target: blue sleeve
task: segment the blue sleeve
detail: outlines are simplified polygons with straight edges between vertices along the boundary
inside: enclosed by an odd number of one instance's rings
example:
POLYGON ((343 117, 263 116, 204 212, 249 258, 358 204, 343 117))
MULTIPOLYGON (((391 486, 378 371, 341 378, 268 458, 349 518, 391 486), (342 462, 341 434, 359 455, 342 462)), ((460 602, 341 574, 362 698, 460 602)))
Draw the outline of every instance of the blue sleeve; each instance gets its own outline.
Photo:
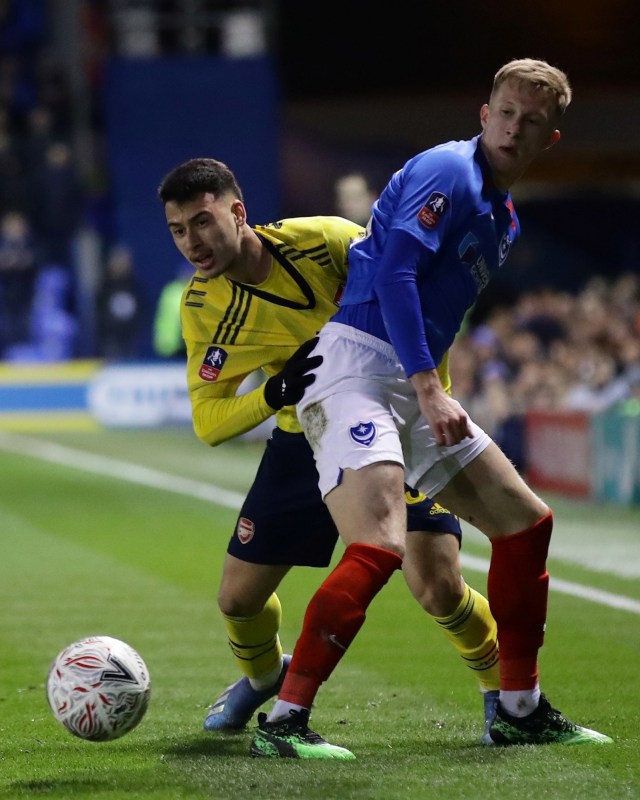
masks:
POLYGON ((388 234, 378 267, 374 284, 374 290, 389 338, 408 376, 420 371, 434 369, 436 365, 430 351, 427 341, 417 283, 418 266, 423 267, 432 253, 412 235, 403 230, 392 229, 388 234))

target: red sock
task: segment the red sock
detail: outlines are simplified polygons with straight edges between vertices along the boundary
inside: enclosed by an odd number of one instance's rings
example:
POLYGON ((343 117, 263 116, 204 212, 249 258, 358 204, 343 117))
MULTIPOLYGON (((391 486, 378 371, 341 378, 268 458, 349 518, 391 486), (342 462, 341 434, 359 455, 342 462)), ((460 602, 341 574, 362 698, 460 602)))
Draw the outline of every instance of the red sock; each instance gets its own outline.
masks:
POLYGON ((360 543, 347 546, 342 558, 311 599, 305 615, 302 632, 296 644, 291 663, 278 698, 310 709, 320 686, 330 675, 350 645, 365 620, 366 610, 373 599, 387 582, 395 570, 401 569, 402 559, 396 554, 380 547, 360 543))
POLYGON ((546 561, 553 522, 552 511, 531 527, 521 532, 492 541, 492 553, 488 579, 488 594, 491 611, 497 623, 500 658, 501 689, 512 691, 534 689, 538 680, 538 651, 543 643, 546 618, 549 576, 546 570, 546 561))

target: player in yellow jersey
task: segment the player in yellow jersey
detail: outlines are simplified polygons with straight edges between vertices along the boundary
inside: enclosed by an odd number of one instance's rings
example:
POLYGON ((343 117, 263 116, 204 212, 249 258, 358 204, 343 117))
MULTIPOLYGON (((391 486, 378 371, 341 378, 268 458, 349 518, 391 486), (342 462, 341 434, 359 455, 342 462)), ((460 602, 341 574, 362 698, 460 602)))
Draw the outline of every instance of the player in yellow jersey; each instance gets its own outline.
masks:
MULTIPOLYGON (((281 609, 276 591, 285 574, 295 565, 326 567, 330 562, 338 534, 320 494, 313 454, 299 426, 294 406, 314 377, 308 372, 319 365, 319 357, 312 355, 316 333, 335 311, 347 274, 349 244, 365 234, 361 226, 336 216, 298 218, 250 227, 240 187, 228 166, 214 159, 191 159, 167 173, 158 190, 174 245, 196 270, 181 299, 181 320, 188 358, 187 373, 195 433, 212 447, 254 428, 275 414, 275 427, 229 543, 218 593, 218 602, 233 655, 243 677, 227 688, 210 707, 203 726, 210 731, 243 729, 259 706, 278 693, 291 657, 283 654, 279 636, 281 609), (269 377, 259 388, 237 395, 242 381, 259 368, 269 377)), ((480 683, 485 709, 484 742, 495 713, 499 683, 496 629, 485 598, 466 584, 460 573, 459 554, 461 531, 457 517, 419 493, 407 490, 408 536, 420 538, 424 566, 406 565, 407 580, 426 611, 433 616, 480 683)), ((362 598, 359 619, 341 619, 333 610, 328 623, 337 641, 351 641, 363 621, 368 600, 362 598)), ((438 368, 444 387, 450 389, 446 357, 438 368)), ((344 651, 336 647, 336 664, 344 651)))

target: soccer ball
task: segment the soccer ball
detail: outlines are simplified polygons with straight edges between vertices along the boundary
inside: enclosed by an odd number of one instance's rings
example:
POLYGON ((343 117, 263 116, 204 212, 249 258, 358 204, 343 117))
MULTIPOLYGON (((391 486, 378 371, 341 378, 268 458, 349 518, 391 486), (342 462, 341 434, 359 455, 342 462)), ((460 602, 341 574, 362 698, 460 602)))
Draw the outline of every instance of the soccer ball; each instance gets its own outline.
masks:
POLYGON ((49 669, 46 686, 48 703, 56 719, 74 735, 89 741, 107 741, 119 738, 139 724, 146 712, 150 698, 150 681, 148 669, 140 655, 130 646, 121 640, 107 636, 93 636, 73 643, 60 652, 49 669))

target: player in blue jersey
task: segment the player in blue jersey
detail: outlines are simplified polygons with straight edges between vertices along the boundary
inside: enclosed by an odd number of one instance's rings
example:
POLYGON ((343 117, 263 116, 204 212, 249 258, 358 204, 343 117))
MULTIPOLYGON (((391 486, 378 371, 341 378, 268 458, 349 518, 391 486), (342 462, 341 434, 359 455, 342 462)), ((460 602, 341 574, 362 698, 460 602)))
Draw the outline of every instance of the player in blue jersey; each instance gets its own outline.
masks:
MULTIPOLYGON (((180 305, 181 328, 187 351, 187 379, 196 434, 208 445, 218 445, 273 417, 275 426, 229 542, 218 593, 218 603, 235 663, 242 676, 214 699, 203 724, 209 732, 241 730, 261 705, 276 695, 289 662, 279 639, 281 608, 276 589, 293 565, 328 567, 339 533, 320 495, 313 454, 301 430, 294 405, 314 376, 307 374, 320 359, 310 354, 314 334, 334 313, 346 279, 349 244, 366 233, 363 227, 344 218, 322 216, 284 219, 266 226, 249 226, 241 190, 231 169, 215 159, 192 159, 171 170, 158 188, 170 232, 178 249, 196 272, 184 290, 180 305), (260 368, 270 377, 265 383, 239 396, 237 390, 242 380, 260 368)), ((466 583, 460 573, 459 551, 462 533, 458 517, 419 493, 406 491, 407 525, 412 537, 425 538, 424 548, 429 551, 419 599, 481 685, 485 715, 485 738, 495 712, 499 679, 496 627, 485 598, 466 583)), ((442 380, 449 386, 448 363, 440 365, 442 380)))
POLYGON ((490 607, 498 625, 501 690, 496 718, 490 728, 490 741, 497 744, 609 743, 611 738, 571 723, 550 705, 538 686, 538 652, 543 642, 548 596, 547 552, 552 528, 552 510, 530 490, 507 458, 442 386, 436 370, 460 328, 464 316, 488 281, 502 266, 519 234, 519 224, 508 190, 534 159, 561 138, 556 126, 572 97, 567 75, 543 61, 525 59, 509 62, 496 73, 490 99, 480 110, 481 134, 468 141, 452 141, 418 154, 395 173, 373 207, 366 238, 351 245, 349 277, 339 310, 322 330, 314 354, 324 358, 298 407, 298 417, 314 451, 322 495, 347 547, 343 559, 311 600, 286 678, 271 714, 262 716, 250 750, 255 757, 349 758, 349 751, 326 742, 308 728, 309 713, 320 684, 326 680, 362 624, 367 606, 395 569, 403 568, 409 588, 419 598, 427 555, 420 540, 405 533, 404 479, 453 510, 491 539, 492 555, 488 581, 490 607), (335 636, 332 625, 338 610, 353 623, 335 636))

